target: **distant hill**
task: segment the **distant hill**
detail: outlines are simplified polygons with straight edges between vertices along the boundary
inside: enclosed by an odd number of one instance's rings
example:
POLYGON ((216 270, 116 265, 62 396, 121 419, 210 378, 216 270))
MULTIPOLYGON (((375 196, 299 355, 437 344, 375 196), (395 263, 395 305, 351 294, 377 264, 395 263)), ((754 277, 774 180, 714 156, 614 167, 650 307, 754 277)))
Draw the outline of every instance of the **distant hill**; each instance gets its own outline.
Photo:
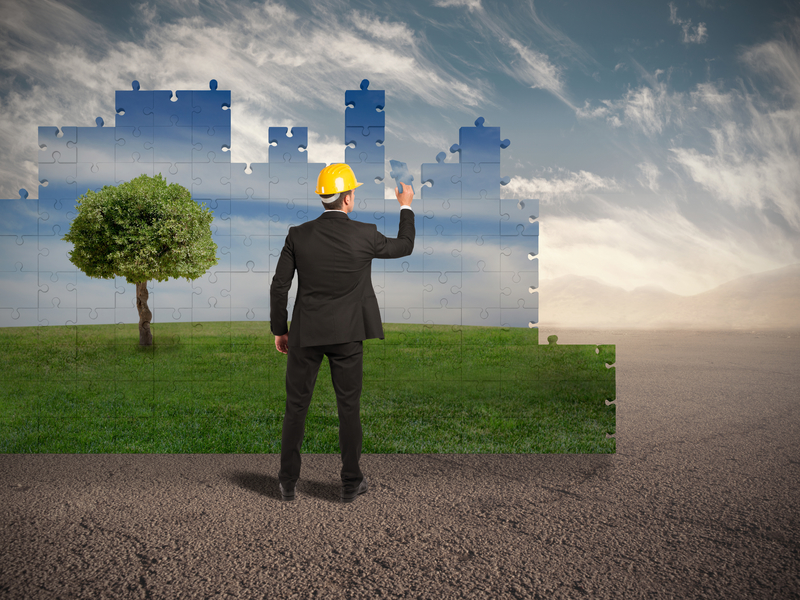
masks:
POLYGON ((596 282, 587 278, 570 275, 539 283, 539 325, 568 327, 599 328, 730 329, 800 329, 800 263, 782 268, 738 278, 705 292, 692 296, 681 296, 656 286, 645 286, 630 291, 596 282))

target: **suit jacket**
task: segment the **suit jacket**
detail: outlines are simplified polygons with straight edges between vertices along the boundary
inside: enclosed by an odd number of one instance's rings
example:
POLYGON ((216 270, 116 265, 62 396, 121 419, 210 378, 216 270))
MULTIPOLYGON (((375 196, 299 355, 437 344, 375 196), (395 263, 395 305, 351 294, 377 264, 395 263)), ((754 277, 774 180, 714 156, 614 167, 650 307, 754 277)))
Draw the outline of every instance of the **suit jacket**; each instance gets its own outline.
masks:
POLYGON ((289 346, 314 346, 336 344, 375 338, 384 338, 380 312, 371 279, 371 265, 374 258, 397 258, 410 255, 413 249, 415 236, 414 212, 408 209, 401 209, 398 237, 388 239, 378 231, 376 225, 352 220, 344 212, 326 211, 316 219, 290 228, 270 288, 270 317, 272 333, 277 336, 287 333, 287 309, 288 293, 296 270, 298 274, 298 286, 289 334, 289 346))

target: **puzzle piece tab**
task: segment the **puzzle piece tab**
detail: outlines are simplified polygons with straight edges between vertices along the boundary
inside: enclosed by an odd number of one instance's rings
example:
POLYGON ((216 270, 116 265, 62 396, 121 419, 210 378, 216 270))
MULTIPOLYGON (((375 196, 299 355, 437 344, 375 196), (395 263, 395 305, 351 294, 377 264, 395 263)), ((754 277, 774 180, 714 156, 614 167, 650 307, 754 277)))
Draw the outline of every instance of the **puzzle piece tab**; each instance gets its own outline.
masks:
POLYGON ((461 166, 457 163, 445 163, 446 153, 441 151, 436 157, 436 163, 422 163, 421 168, 422 184, 431 183, 431 186, 423 185, 421 189, 421 197, 424 199, 438 199, 461 198, 462 185, 460 180, 461 176, 461 166))
POLYGON ((403 183, 413 187, 412 183, 414 179, 409 170, 406 163, 394 160, 390 160, 391 171, 390 176, 395 179, 396 185, 398 189, 399 193, 403 194, 403 183))
POLYGON ((51 163, 55 162, 64 163, 72 163, 76 162, 77 154, 76 150, 77 134, 77 127, 62 127, 60 131, 57 127, 38 127, 39 163, 51 163))
POLYGON ((97 127, 77 127, 77 162, 90 163, 113 162, 115 154, 116 136, 114 127, 105 128, 103 119, 100 117, 96 118, 97 127))
POLYGON ((290 162, 297 163, 308 163, 308 156, 306 150, 308 143, 308 127, 292 127, 290 136, 288 128, 284 127, 268 127, 268 140, 270 144, 268 152, 268 159, 270 163, 290 162))
POLYGON ((346 90, 345 95, 345 127, 385 127, 385 122, 385 90, 369 90, 369 81, 365 78, 360 85, 360 90, 346 90))
POLYGON ((179 91, 174 94, 169 90, 157 90, 153 92, 153 126, 158 127, 169 127, 173 126, 184 127, 192 127, 192 120, 194 112, 199 111, 199 108, 195 108, 192 103, 192 91, 179 91))
POLYGON ((132 83, 132 91, 115 91, 115 104, 116 110, 115 125, 127 127, 153 126, 153 101, 154 97, 152 91, 141 91, 139 82, 135 80, 132 83))
POLYGON ((500 140, 500 127, 483 127, 484 117, 479 117, 475 122, 475 127, 461 127, 459 131, 459 144, 451 145, 450 153, 459 153, 459 162, 466 163, 500 163, 500 150, 511 145, 508 139, 500 140))
POLYGON ((212 79, 209 84, 209 90, 205 91, 192 91, 192 102, 195 111, 192 116, 192 126, 215 127, 231 127, 231 121, 230 110, 231 102, 231 95, 230 90, 217 90, 218 85, 216 80, 212 79))
POLYGON ((381 127, 345 127, 345 144, 348 144, 345 150, 345 162, 349 164, 356 162, 384 163, 385 159, 385 150, 382 144, 385 140, 385 128, 381 127), (354 149, 348 146, 351 143, 355 145, 354 149))

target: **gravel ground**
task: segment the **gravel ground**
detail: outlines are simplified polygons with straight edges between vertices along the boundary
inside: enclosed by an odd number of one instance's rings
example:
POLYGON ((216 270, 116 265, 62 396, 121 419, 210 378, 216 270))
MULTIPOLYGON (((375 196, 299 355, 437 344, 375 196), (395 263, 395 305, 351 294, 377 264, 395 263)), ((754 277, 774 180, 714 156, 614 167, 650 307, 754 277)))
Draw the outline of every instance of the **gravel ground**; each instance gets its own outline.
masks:
POLYGON ((796 332, 725 333, 540 330, 540 341, 555 332, 561 343, 617 344, 617 455, 362 455, 362 465, 370 490, 349 505, 339 502, 339 456, 305 455, 295 502, 280 501, 277 455, 0 455, 1 490, 0 596, 11 598, 429 598, 439 600, 454 598, 800 598, 800 409, 800 334, 796 332))

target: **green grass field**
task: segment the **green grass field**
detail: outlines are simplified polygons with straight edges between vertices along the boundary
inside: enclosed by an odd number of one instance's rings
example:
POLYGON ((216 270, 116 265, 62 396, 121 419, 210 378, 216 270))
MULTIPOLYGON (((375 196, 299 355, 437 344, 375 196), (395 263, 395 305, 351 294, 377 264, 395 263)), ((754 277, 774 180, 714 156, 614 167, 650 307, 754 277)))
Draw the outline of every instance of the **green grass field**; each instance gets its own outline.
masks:
MULTIPOLYGON (((279 453, 285 398, 285 356, 276 351, 268 322, 221 322, 217 323, 153 323, 154 347, 139 347, 137 324, 51 327, 0 328, 0 453, 279 453)), ((362 399, 363 453, 615 453, 615 439, 605 437, 615 432, 615 404, 615 389, 614 346, 539 344, 537 329, 385 324, 385 340, 366 340, 362 399)), ((303 453, 339 453, 337 409, 328 364, 324 358, 306 423, 303 453)))

